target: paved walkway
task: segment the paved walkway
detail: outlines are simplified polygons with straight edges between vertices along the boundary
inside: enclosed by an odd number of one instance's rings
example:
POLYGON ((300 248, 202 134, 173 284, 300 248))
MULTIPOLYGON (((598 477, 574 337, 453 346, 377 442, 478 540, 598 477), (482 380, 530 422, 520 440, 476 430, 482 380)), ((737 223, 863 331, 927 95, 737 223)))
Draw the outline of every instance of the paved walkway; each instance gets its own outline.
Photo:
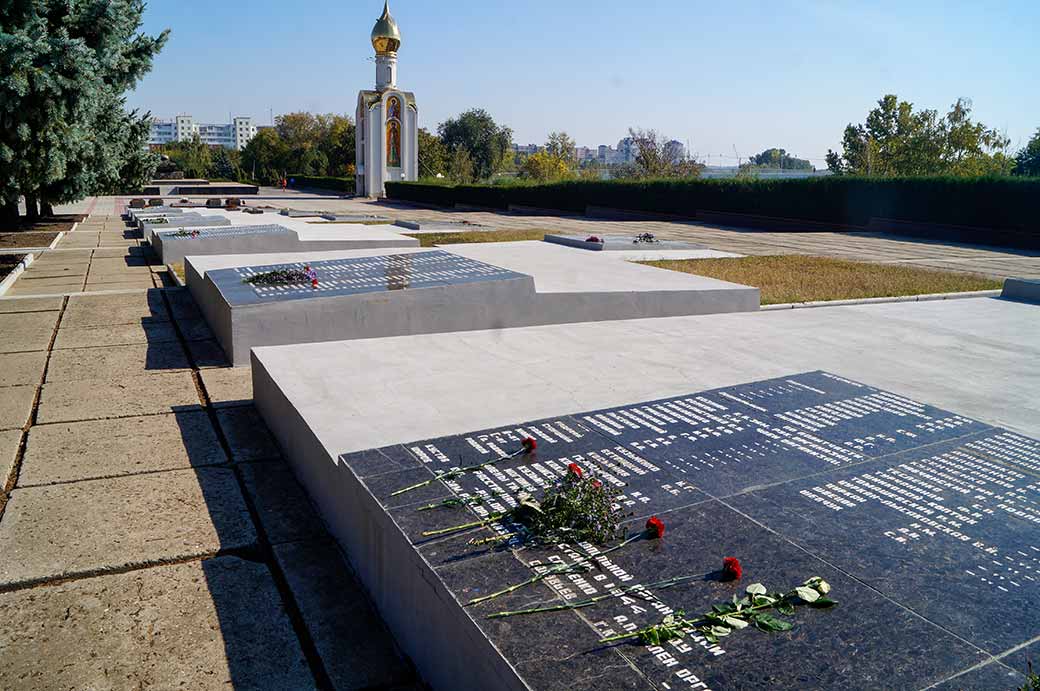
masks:
POLYGON ((66 292, 67 296, 0 299, 0 498, 0 689, 138 688, 415 689, 415 676, 365 597, 284 462, 252 404, 248 370, 230 370, 190 296, 182 289, 158 289, 161 277, 109 216, 94 214, 41 262, 59 276, 25 275, 16 284, 15 295, 66 292), (119 246, 101 245, 110 238, 119 246))

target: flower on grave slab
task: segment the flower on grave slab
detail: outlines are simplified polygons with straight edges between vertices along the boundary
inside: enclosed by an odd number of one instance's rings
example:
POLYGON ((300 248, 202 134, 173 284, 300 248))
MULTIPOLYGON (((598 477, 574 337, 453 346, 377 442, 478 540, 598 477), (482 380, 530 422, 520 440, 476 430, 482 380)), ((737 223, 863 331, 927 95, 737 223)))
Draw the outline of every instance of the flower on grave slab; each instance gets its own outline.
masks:
POLYGON ((734 557, 726 557, 723 561, 723 574, 727 580, 740 580, 742 577, 742 567, 740 561, 734 557))
POLYGON ((655 515, 648 519, 645 526, 648 535, 653 538, 658 539, 663 538, 665 531, 665 524, 655 515))
POLYGON ((450 480, 469 473, 477 472, 501 462, 510 460, 524 454, 532 453, 537 447, 537 443, 533 438, 529 437, 522 440, 520 448, 508 454, 480 463, 438 473, 435 477, 397 490, 389 495, 393 497, 427 486, 438 480, 450 480))
POLYGON ((319 284, 317 272, 311 268, 311 267, 308 263, 305 267, 304 272, 310 280, 312 288, 317 289, 319 284))
POLYGON ((603 240, 597 236, 593 235, 594 236, 589 236, 586 240, 586 242, 599 243, 603 243, 603 240))
POLYGON ((731 601, 712 605, 711 611, 689 618, 683 610, 678 610, 664 617, 660 623, 640 629, 602 639, 600 643, 609 643, 623 640, 634 639, 646 645, 659 645, 668 640, 684 638, 689 633, 699 634, 710 643, 717 643, 720 639, 736 632, 753 628, 766 633, 774 633, 790 631, 794 624, 781 618, 793 615, 798 605, 806 605, 813 609, 825 609, 836 606, 838 603, 820 594, 818 587, 830 588, 820 577, 814 577, 787 593, 771 592, 761 583, 753 583, 747 586, 744 597, 734 594, 731 601))
POLYGON ((567 466, 569 472, 579 479, 583 477, 583 471, 580 466, 575 463, 571 463, 567 466))

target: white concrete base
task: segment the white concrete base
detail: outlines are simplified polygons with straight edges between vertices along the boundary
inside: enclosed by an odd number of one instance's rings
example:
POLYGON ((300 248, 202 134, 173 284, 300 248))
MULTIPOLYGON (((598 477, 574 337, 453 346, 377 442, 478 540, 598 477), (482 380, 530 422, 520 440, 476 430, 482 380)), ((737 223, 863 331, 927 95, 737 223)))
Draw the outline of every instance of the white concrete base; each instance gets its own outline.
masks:
MULTIPOLYGON (((469 286, 452 286, 432 292, 428 289, 382 293, 374 297, 354 295, 233 308, 205 273, 226 268, 377 256, 388 254, 385 250, 257 255, 189 256, 185 259, 185 281, 234 365, 246 365, 248 349, 255 346, 347 339, 355 339, 565 323, 758 310, 759 289, 635 264, 615 258, 603 259, 598 254, 539 242, 445 245, 441 250, 531 277, 531 287, 510 284, 507 294, 496 291, 486 305, 469 286), (309 301, 323 303, 313 315, 303 306, 309 301)), ((394 250, 397 255, 429 250, 394 250)))
POLYGON ((286 231, 276 234, 234 234, 222 235, 220 231, 234 230, 245 226, 231 225, 214 228, 194 228, 190 230, 214 231, 213 236, 192 238, 176 236, 176 227, 167 232, 158 227, 151 233, 150 242, 154 252, 165 264, 181 262, 188 253, 196 256, 213 255, 300 252, 304 251, 315 252, 377 248, 414 248, 419 246, 419 240, 386 230, 390 226, 367 226, 363 225, 337 226, 318 226, 314 229, 298 230, 280 223, 263 225, 279 225, 286 231))
POLYGON ((511 688, 508 675, 489 683, 502 670, 485 666, 496 655, 476 646, 463 657, 455 654, 463 641, 481 644, 476 621, 459 617, 453 598, 351 471, 336 462, 341 454, 632 403, 820 369, 1031 436, 1040 436, 1040 367, 1040 312, 1035 306, 995 299, 973 299, 595 323, 259 348, 251 354, 255 404, 334 535, 357 568, 366 587, 399 642, 434 688, 511 688))

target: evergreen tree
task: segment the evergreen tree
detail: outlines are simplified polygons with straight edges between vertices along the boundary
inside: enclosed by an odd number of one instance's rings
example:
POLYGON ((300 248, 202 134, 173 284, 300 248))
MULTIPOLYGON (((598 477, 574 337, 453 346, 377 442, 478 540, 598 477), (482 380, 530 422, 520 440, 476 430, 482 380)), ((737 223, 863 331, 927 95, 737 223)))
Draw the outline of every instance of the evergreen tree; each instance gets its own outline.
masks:
POLYGON ((77 200, 89 194, 109 191, 119 182, 122 172, 132 173, 138 181, 149 174, 158 158, 144 155, 141 136, 149 116, 126 112, 124 95, 151 67, 152 59, 164 45, 168 32, 152 37, 138 33, 145 4, 141 0, 14 0, 0 3, 0 204, 7 215, 16 214, 19 195, 25 198, 28 217, 50 212, 52 204, 77 200))
POLYGON ((1016 166, 1014 172, 1015 175, 1040 177, 1040 130, 1039 128, 1029 141, 1026 147, 1021 150, 1015 158, 1016 166))

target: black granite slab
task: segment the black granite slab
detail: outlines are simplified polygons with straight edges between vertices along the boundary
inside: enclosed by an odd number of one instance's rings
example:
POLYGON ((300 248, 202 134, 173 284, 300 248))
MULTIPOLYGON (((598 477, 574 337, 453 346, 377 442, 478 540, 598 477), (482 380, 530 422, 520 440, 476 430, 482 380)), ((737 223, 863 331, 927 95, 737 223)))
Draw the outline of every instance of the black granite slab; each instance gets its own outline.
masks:
POLYGON ((828 373, 810 372, 754 383, 385 448, 341 457, 386 509, 396 525, 464 607, 469 600, 529 577, 548 564, 572 563, 603 548, 591 545, 487 547, 471 541, 509 531, 500 523, 431 538, 421 532, 478 520, 514 505, 519 491, 537 492, 564 474, 571 461, 620 489, 630 534, 639 532, 647 515, 658 514, 668 526, 662 540, 642 540, 596 560, 587 572, 556 576, 465 611, 532 689, 920 688, 1011 688, 1023 680, 1024 664, 1040 637, 1040 442, 828 373), (655 648, 634 644, 600 646, 600 637, 654 623, 671 610, 704 611, 759 580, 772 590, 786 590, 817 574, 830 582, 839 607, 828 610, 797 609, 793 630, 779 635, 744 630, 714 645, 694 636, 655 648), (492 611, 575 600, 674 576, 696 576, 682 586, 607 600, 582 610, 489 620, 492 611), (395 498, 391 492, 449 469, 482 463, 516 451, 527 435, 538 439, 538 450, 395 498), (745 575, 739 584, 722 579, 721 560, 728 555, 742 559, 745 575), (484 497, 481 505, 418 511, 420 507, 451 497, 484 497))
POLYGON ((220 291, 225 300, 233 307, 291 300, 322 298, 401 290, 418 289, 523 278, 521 274, 440 250, 426 252, 406 253, 354 258, 230 268, 208 271, 207 275, 220 291), (277 269, 302 269, 308 265, 317 273, 319 284, 315 289, 310 283, 284 286, 256 286, 243 282, 248 277, 277 269))
POLYGON ((729 504, 943 627, 996 655, 1040 634, 1040 466, 1040 443, 1000 430, 988 430, 960 439, 934 444, 852 468, 841 469, 728 498, 729 504))
POLYGON ((571 235, 547 234, 543 237, 545 242, 594 251, 622 251, 645 250, 682 250, 707 249, 706 245, 676 240, 655 240, 651 242, 641 241, 634 236, 602 235, 596 236, 601 242, 589 241, 590 235, 571 235))

